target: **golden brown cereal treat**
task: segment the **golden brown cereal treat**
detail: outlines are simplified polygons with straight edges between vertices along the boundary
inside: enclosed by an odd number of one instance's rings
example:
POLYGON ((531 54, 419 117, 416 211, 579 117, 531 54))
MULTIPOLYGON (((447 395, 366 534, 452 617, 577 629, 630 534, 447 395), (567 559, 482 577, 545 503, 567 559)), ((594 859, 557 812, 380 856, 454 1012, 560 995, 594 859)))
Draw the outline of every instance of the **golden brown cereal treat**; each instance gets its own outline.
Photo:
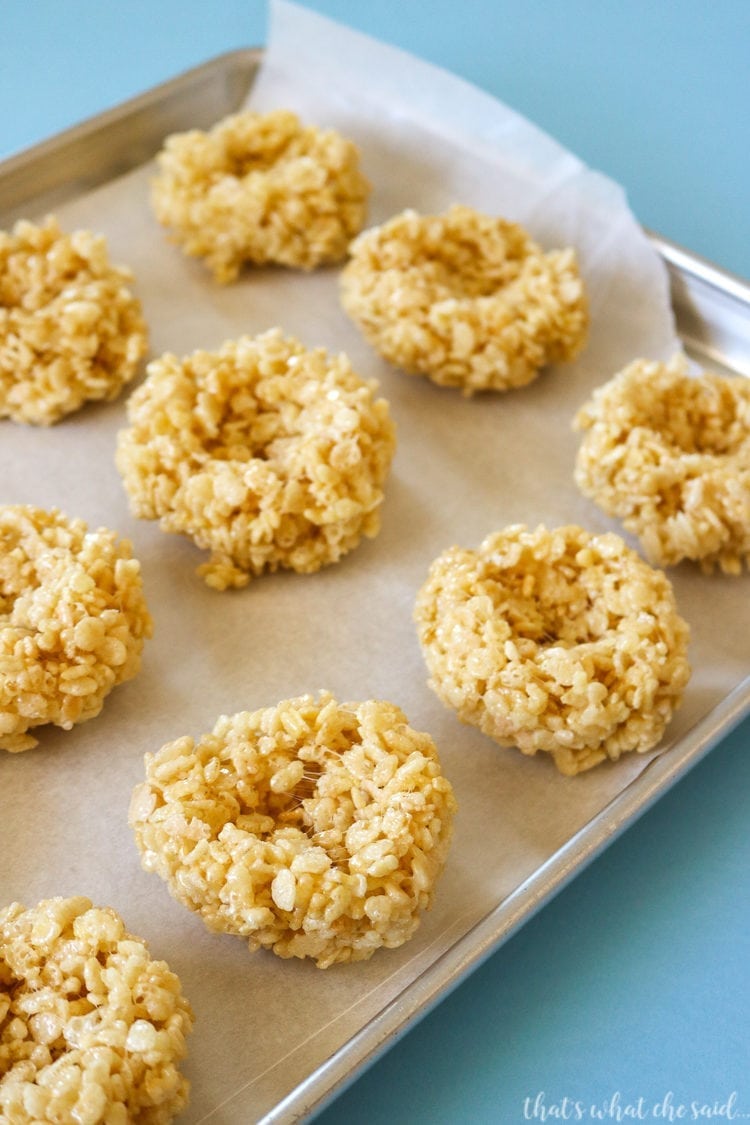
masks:
POLYGON ((152 623, 144 600, 139 562, 132 558, 130 543, 104 528, 90 533, 82 519, 69 520, 57 510, 48 511, 28 506, 0 506, 0 749, 22 752, 38 742, 28 731, 42 724, 52 724, 68 729, 99 714, 107 694, 116 685, 132 678, 138 672, 143 640, 151 635, 152 623))
POLYGON ((691 671, 687 661, 688 627, 678 614, 671 585, 663 573, 650 567, 615 534, 594 536, 575 526, 530 531, 518 524, 487 537, 477 551, 450 548, 435 561, 417 600, 414 618, 434 691, 463 721, 477 726, 502 746, 515 746, 527 755, 548 751, 560 771, 571 776, 629 751, 645 752, 657 744, 681 699, 691 671))
POLYGON ((0 416, 23 422, 48 426, 81 407, 88 400, 112 400, 134 376, 147 347, 147 334, 139 303, 128 288, 133 276, 128 269, 110 265, 104 238, 83 230, 64 234, 54 217, 48 217, 40 227, 24 220, 17 223, 11 233, 0 232, 0 416))
POLYGON ((341 276, 341 302, 368 341, 388 360, 409 373, 426 375, 437 384, 462 388, 466 395, 483 390, 504 390, 530 383, 544 366, 576 357, 586 340, 589 307, 572 248, 545 254, 519 225, 457 205, 440 215, 421 216, 411 209, 360 235, 351 245, 351 259, 341 276))
POLYGON ((727 574, 740 574, 750 558, 750 380, 707 372, 691 377, 685 357, 677 354, 668 364, 637 360, 595 391, 591 400, 579 410, 573 425, 584 434, 576 461, 575 480, 582 492, 639 537, 648 558, 657 565, 674 565, 684 559, 697 560, 706 574, 718 567, 727 574))
POLYGON ((0 1120, 10 1125, 77 1123, 87 1125, 167 1125, 188 1103, 188 1083, 176 1067, 186 1052, 185 1039, 192 1029, 193 1013, 181 993, 180 981, 164 961, 153 961, 144 942, 126 932, 122 919, 110 908, 95 908, 86 897, 47 899, 29 910, 16 902, 0 912, 0 1120))
POLYGON ((360 170, 357 146, 336 132, 302 125, 292 112, 280 110, 263 115, 246 111, 224 118, 207 133, 195 130, 170 136, 157 160, 160 169, 152 187, 152 202, 158 222, 170 229, 186 255, 202 257, 219 283, 232 282, 245 262, 259 265, 272 263, 309 270, 321 264, 339 261, 345 256, 349 241, 363 226, 370 186, 360 170))
POLYGON ((395 431, 385 399, 375 399, 376 384, 358 378, 344 355, 329 356, 322 348, 308 351, 298 342, 275 331, 225 342, 217 353, 199 351, 180 360, 168 354, 149 364, 147 378, 127 404, 131 426, 119 435, 117 461, 136 516, 160 520, 163 530, 188 534, 198 546, 211 550, 211 560, 198 571, 216 589, 245 585, 251 577, 281 567, 307 574, 336 561, 358 544, 362 536, 373 537, 379 529, 382 491, 395 447, 395 431))
POLYGON ((403 713, 389 702, 337 703, 328 692, 282 701, 276 707, 219 718, 213 731, 196 742, 185 736, 146 756, 146 781, 134 790, 129 816, 146 870, 161 874, 175 899, 201 914, 209 929, 245 936, 251 949, 270 948, 281 957, 313 958, 319 967, 366 959, 382 946, 394 948, 408 940, 417 928, 421 912, 429 907, 448 852, 455 803, 451 787, 442 774, 433 739, 410 728, 403 713))

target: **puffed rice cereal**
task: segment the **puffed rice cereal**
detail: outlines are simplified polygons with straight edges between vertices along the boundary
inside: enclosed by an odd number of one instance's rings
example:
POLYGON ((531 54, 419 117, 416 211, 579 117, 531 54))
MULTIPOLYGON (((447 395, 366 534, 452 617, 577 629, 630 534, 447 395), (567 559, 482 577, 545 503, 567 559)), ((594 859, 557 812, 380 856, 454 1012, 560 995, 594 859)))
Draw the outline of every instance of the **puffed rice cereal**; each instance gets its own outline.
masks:
POLYGON ((193 1016, 177 978, 164 961, 153 961, 144 942, 128 933, 114 909, 94 907, 88 898, 57 898, 45 900, 28 910, 17 902, 0 911, 0 1120, 7 1125, 68 1125, 167 1125, 188 1103, 188 1083, 176 1067, 186 1052, 185 1040, 192 1028, 193 1016))
POLYGON ((157 220, 173 232, 173 238, 187 255, 203 258, 219 283, 233 282, 245 262, 259 265, 271 263, 308 270, 344 258, 350 238, 363 226, 370 186, 360 170, 358 148, 335 131, 302 125, 294 114, 284 109, 265 114, 244 111, 223 119, 208 132, 194 130, 169 136, 157 159, 159 171, 152 188, 152 201, 157 220))
POLYGON ((526 755, 548 752, 561 772, 571 776, 629 751, 646 752, 657 744, 682 697, 690 672, 687 658, 688 628, 678 613, 670 583, 662 572, 651 568, 615 534, 591 535, 575 525, 552 530, 514 525, 487 537, 477 551, 451 548, 435 560, 416 601, 415 621, 434 692, 466 722, 476 726, 502 746, 515 746, 526 755))
POLYGON ((145 869, 163 876, 173 897, 202 916, 209 929, 246 937, 251 950, 268 947, 281 957, 313 958, 319 967, 369 958, 378 947, 397 948, 413 935, 422 912, 429 907, 449 848, 455 802, 450 784, 443 776, 432 738, 409 727, 403 713, 393 704, 378 701, 338 704, 328 692, 283 701, 274 707, 219 718, 212 732, 197 741, 185 736, 146 756, 146 781, 133 791, 130 818, 145 869))
POLYGON ((737 576, 750 561, 750 380, 705 372, 691 377, 685 356, 677 355, 668 363, 635 361, 594 392, 592 399, 578 411, 574 424, 583 434, 574 472, 577 486, 606 512, 621 519, 625 528, 638 536, 650 561, 663 566, 674 565, 685 559, 697 560, 706 574, 717 568, 737 576))
POLYGON ((66 730, 99 714, 109 690, 137 674, 144 639, 152 635, 152 623, 144 600, 139 563, 132 557, 130 544, 105 528, 90 532, 82 519, 69 519, 58 511, 22 506, 0 506, 0 749, 23 752, 38 742, 28 731, 42 724, 53 724, 66 730))
POLYGON ((382 356, 408 373, 425 375, 439 385, 462 388, 467 396, 482 390, 508 390, 531 382, 546 365, 573 359, 584 345, 588 328, 588 302, 572 248, 544 253, 523 228, 504 219, 483 215, 468 207, 455 205, 444 214, 423 216, 410 209, 359 236, 350 246, 351 259, 340 276, 342 307, 382 356))
POLYGON ((147 348, 147 332, 139 302, 129 289, 133 274, 127 269, 110 265, 105 239, 86 230, 64 233, 52 215, 39 226, 20 220, 10 233, 0 231, 0 416, 31 424, 50 425, 91 400, 112 400, 133 377, 147 348))
POLYGON ((395 447, 395 431, 386 400, 374 398, 376 383, 360 380, 344 355, 330 356, 322 349, 308 350, 276 329, 262 335, 225 342, 217 353, 199 351, 181 360, 168 354, 149 364, 147 378, 127 403, 130 427, 119 435, 117 461, 135 516, 160 520, 163 530, 188 534, 198 546, 212 551, 210 561, 199 569, 208 584, 218 589, 242 586, 253 576, 282 567, 306 574, 339 560, 365 537, 374 537, 379 529, 383 488, 395 447))

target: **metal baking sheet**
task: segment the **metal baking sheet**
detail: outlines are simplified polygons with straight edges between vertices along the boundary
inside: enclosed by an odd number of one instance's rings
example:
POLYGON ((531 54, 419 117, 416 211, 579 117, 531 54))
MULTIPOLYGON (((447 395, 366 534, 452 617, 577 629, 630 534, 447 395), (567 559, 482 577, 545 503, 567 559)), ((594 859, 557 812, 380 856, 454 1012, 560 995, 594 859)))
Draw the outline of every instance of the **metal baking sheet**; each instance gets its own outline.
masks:
MULTIPOLYGON (((187 1068, 193 1082, 193 1106, 183 1119, 189 1121, 284 1123, 301 1120, 324 1105, 352 1077, 500 945, 750 712, 750 674, 733 689, 696 716, 666 753, 654 756, 625 789, 573 833, 542 863, 462 932, 460 927, 438 955, 401 963, 381 1004, 376 995, 370 1016, 357 1024, 347 1023, 343 1036, 323 1036, 318 1050, 295 1055, 296 1047, 279 1038, 278 1057, 289 1064, 244 1084, 238 1071, 237 1089, 226 1091, 228 1100, 201 1098, 201 1062, 191 1057, 187 1068)), ((149 161, 169 132, 207 125, 240 107, 250 89, 262 55, 258 49, 248 49, 224 55, 99 116, 11 158, 0 165, 0 227, 7 228, 17 217, 39 215, 70 203, 149 161)), ((687 350, 700 362, 735 374, 750 375, 750 287, 659 237, 650 237, 667 266, 678 330, 687 350)))

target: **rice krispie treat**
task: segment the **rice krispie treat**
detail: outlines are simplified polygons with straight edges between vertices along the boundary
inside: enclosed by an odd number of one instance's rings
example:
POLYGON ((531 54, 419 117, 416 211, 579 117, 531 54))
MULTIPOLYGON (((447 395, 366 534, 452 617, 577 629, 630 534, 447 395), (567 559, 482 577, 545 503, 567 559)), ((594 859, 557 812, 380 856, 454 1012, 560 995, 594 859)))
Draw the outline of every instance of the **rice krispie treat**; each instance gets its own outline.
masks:
POLYGON ((144 599, 139 563, 132 557, 130 544, 109 530, 88 531, 85 521, 67 518, 58 511, 22 506, 0 506, 0 749, 23 751, 38 743, 29 731, 46 723, 68 729, 99 714, 109 690, 137 674, 144 639, 151 636, 152 624, 144 599))
POLYGON ((31 424, 50 425, 91 400, 112 400, 134 376, 147 347, 147 332, 140 305, 129 287, 133 279, 130 270, 110 265, 105 239, 86 230, 64 233, 52 215, 39 226, 20 220, 10 233, 0 231, 0 416, 31 424))
POLYGON ((436 559, 416 601, 415 619, 433 690, 463 721, 476 726, 502 746, 515 746, 525 754, 549 753, 561 773, 573 775, 629 751, 646 752, 659 742, 689 680, 687 625, 678 614, 671 585, 663 573, 652 568, 614 534, 592 535, 573 525, 551 530, 514 525, 487 537, 476 552, 453 547, 436 559))
POLYGON ((177 978, 164 961, 153 961, 143 941, 126 932, 122 919, 110 908, 95 908, 86 897, 46 899, 30 910, 16 902, 0 912, 0 1120, 8 1125, 77 1123, 87 1125, 167 1125, 188 1103, 188 1083, 176 1067, 186 1052, 185 1040, 192 1028, 193 1016, 177 978))
POLYGON ((294 114, 284 109, 265 114, 244 111, 223 119, 208 132, 196 130, 169 136, 157 160, 159 169, 152 188, 152 203, 158 221, 172 231, 172 236, 187 255, 203 258, 219 283, 233 282, 245 262, 260 265, 271 263, 308 270, 325 263, 340 261, 345 255, 349 241, 363 226, 370 186, 359 168, 359 152, 355 145, 335 131, 302 125, 294 114))
POLYGON ((130 427, 119 435, 116 460, 135 516, 160 520, 163 530, 184 533, 212 552, 210 561, 199 569, 208 584, 220 590, 245 585, 251 577, 281 567, 307 574, 336 561, 358 544, 362 536, 373 537, 379 529, 383 488, 395 447, 395 431, 386 400, 375 398, 376 384, 359 379, 345 355, 330 356, 322 349, 309 350, 277 330, 224 343, 217 353, 199 351, 180 360, 169 353, 149 364, 147 378, 127 403, 130 427))
POLYGON ((311 958, 321 967, 369 958, 379 947, 397 948, 413 935, 423 911, 431 905, 435 883, 444 865, 449 846, 455 802, 450 784, 443 776, 432 738, 409 727, 403 713, 389 702, 337 703, 328 692, 283 701, 274 707, 219 718, 213 731, 197 741, 185 736, 146 756, 146 781, 134 790, 129 817, 146 870, 159 873, 176 899, 202 916, 209 929, 244 936, 252 950, 268 947, 281 957, 311 958))
POLYGON ((519 225, 456 205, 443 214, 423 216, 410 209, 380 226, 364 232, 351 244, 351 259, 341 275, 341 300, 344 309, 379 353, 406 372, 425 375, 437 384, 462 388, 467 396, 481 390, 504 390, 530 383, 546 365, 573 359, 583 347, 588 331, 588 302, 572 248, 544 253, 519 225))
POLYGON ((677 355, 668 364, 638 359, 594 392, 592 399, 580 409, 573 424, 583 435, 575 467, 575 480, 582 492, 639 537, 648 559, 662 566, 677 564, 684 559, 697 560, 707 574, 717 567, 727 574, 740 574, 750 558, 750 380, 740 377, 725 377, 708 371, 691 377, 685 356, 677 355))

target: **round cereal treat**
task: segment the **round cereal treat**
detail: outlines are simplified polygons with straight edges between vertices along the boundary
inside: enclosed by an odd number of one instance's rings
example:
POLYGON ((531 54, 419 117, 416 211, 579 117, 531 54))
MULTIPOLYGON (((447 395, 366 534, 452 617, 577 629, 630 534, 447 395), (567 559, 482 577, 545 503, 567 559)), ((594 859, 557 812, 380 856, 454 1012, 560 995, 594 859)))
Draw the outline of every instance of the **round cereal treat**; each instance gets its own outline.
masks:
POLYGON ((668 364, 638 359, 594 392, 592 399, 580 409, 573 424, 583 435, 576 462, 575 479, 582 492, 639 537, 648 558, 661 566, 674 565, 685 559, 697 560, 707 574, 717 567, 727 574, 739 575, 750 560, 750 380, 705 372, 691 377, 685 356, 677 355, 668 364))
POLYGON ((147 347, 147 332, 139 303, 128 287, 133 277, 128 269, 111 266, 104 238, 84 230, 65 234, 51 215, 39 226, 20 220, 10 233, 0 231, 0 416, 31 424, 50 425, 91 400, 112 400, 134 376, 147 347))
POLYGON ((670 583, 662 572, 651 568, 615 534, 593 535, 574 525, 551 530, 514 525, 487 537, 476 552, 453 547, 435 560, 416 601, 415 620, 432 687, 443 702, 502 746, 515 746, 526 755, 549 752, 561 773, 573 775, 629 751, 646 752, 658 743, 682 696, 690 674, 687 658, 688 628, 678 613, 670 583))
POLYGON ((11 1125, 75 1122, 79 1125, 166 1125, 186 1106, 189 1084, 176 1067, 186 1053, 185 1040, 192 1028, 193 1014, 182 994, 179 980, 164 961, 151 960, 146 944, 126 931, 122 920, 112 908, 95 908, 87 897, 57 898, 42 901, 32 909, 15 903, 0 911, 0 1120, 11 1125))
POLYGON ((306 270, 344 258, 350 240, 363 226, 370 186, 360 170, 358 147, 335 131, 302 125, 294 114, 284 109, 265 114, 244 111, 223 119, 208 132, 194 130, 169 136, 157 158, 158 172, 152 186, 152 203, 158 222, 172 230, 172 236, 187 255, 203 258, 219 283, 233 282, 245 262, 260 265, 272 263, 306 270))
POLYGON ((90 533, 82 519, 69 519, 55 509, 49 511, 29 506, 0 506, 0 749, 22 752, 38 742, 28 731, 40 725, 51 724, 67 729, 98 715, 111 688, 137 674, 144 639, 151 635, 152 623, 144 600, 139 562, 132 558, 130 543, 104 528, 90 533))
POLYGON ((185 736, 146 756, 146 781, 135 789, 129 815, 145 869, 162 875, 175 899, 201 915, 209 929, 246 937, 251 950, 268 947, 281 957, 311 958, 321 967, 369 958, 379 947, 397 948, 412 936, 431 900, 449 848, 455 802, 430 736, 411 729, 400 709, 384 701, 338 704, 328 692, 284 701, 270 708, 220 717, 212 731, 197 742, 185 736))
POLYGON ((307 574, 336 561, 358 544, 362 536, 373 537, 379 529, 383 488, 395 447, 395 431, 386 400, 374 398, 377 384, 358 378, 345 355, 330 356, 322 349, 309 350, 277 330, 224 343, 217 353, 199 351, 180 360, 168 354, 149 364, 147 378, 128 402, 130 428, 119 434, 117 461, 135 516, 160 520, 163 530, 186 534, 213 555, 198 571, 209 585, 221 590, 245 585, 251 577, 281 567, 307 574))
POLYGON ((443 214, 422 216, 411 209, 360 235, 350 246, 351 259, 341 274, 341 300, 344 309, 382 356, 408 373, 425 375, 438 385, 460 387, 468 395, 484 390, 508 390, 531 382, 546 365, 575 358, 586 340, 589 307, 572 248, 544 253, 521 227, 502 218, 487 216, 457 204, 443 214))

